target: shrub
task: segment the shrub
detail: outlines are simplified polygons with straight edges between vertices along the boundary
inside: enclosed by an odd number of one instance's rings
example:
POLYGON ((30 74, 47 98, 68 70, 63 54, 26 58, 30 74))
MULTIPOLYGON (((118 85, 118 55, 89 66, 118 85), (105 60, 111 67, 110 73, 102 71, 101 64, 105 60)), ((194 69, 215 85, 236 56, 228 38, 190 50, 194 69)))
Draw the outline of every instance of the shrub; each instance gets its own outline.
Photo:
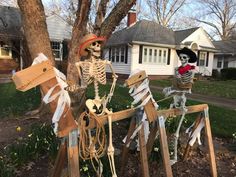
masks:
POLYGON ((212 72, 212 78, 216 79, 220 79, 220 75, 221 76, 219 71, 217 69, 213 69, 212 72))
POLYGON ((231 80, 229 79, 236 80, 236 68, 223 68, 225 69, 221 69, 221 75, 222 79, 227 80, 231 80))

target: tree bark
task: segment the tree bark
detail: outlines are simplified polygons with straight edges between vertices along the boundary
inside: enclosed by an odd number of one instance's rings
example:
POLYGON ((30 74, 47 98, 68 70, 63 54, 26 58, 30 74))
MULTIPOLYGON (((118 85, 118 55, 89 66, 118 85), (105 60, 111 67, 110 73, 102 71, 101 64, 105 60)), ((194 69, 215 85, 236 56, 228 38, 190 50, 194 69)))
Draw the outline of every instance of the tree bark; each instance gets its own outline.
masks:
POLYGON ((101 0, 99 4, 98 9, 96 15, 96 17, 94 27, 94 32, 97 36, 100 32, 101 25, 104 20, 104 18, 106 14, 107 6, 107 2, 108 4, 109 0, 101 0))
POLYGON ((75 66, 75 62, 79 61, 80 59, 80 57, 78 53, 78 49, 80 42, 80 41, 84 34, 85 35, 87 31, 86 30, 88 19, 89 14, 91 5, 91 0, 78 0, 78 9, 76 13, 76 18, 77 16, 75 23, 73 27, 72 36, 72 38, 70 42, 69 49, 68 65, 67 70, 67 81, 68 79, 69 83, 74 84, 78 83, 78 79, 79 80, 77 68, 75 66))
POLYGON ((20 8, 23 24, 24 34, 26 39, 30 54, 32 59, 36 57, 40 53, 42 53, 47 56, 53 65, 55 64, 54 59, 51 48, 50 43, 49 35, 47 30, 46 19, 43 6, 41 0, 18 0, 18 4, 20 8))
POLYGON ((107 40, 115 29, 117 25, 118 26, 121 21, 126 15, 130 9, 136 2, 136 0, 120 0, 108 16, 104 21, 101 26, 101 30, 99 34, 101 36, 106 36, 107 40))

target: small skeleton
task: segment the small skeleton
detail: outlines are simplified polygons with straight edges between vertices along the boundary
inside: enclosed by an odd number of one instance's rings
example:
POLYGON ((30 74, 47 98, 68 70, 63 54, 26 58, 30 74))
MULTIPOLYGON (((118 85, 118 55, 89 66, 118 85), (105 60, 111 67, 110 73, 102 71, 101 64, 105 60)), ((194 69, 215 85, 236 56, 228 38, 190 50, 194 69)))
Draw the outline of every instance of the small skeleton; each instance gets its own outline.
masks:
POLYGON ((185 115, 187 111, 186 106, 186 101, 187 99, 185 95, 187 93, 191 93, 191 89, 193 81, 194 73, 192 70, 195 68, 187 63, 192 62, 190 63, 196 62, 197 58, 195 53, 189 49, 188 48, 184 48, 180 50, 177 50, 177 53, 181 62, 181 66, 176 68, 175 71, 174 84, 173 88, 171 87, 164 88, 163 92, 164 92, 165 96, 170 96, 168 95, 174 94, 173 98, 173 102, 170 106, 170 108, 178 108, 182 110, 182 115, 178 126, 175 134, 174 145, 174 159, 170 162, 173 164, 178 161, 177 160, 177 150, 179 134, 180 128, 184 119, 185 115))
MULTIPOLYGON (((85 44, 87 44, 83 50, 88 54, 86 56, 89 58, 85 61, 77 62, 76 65, 78 69, 79 73, 79 75, 82 81, 81 83, 82 87, 86 87, 90 84, 93 83, 94 85, 95 97, 94 99, 89 99, 86 101, 86 105, 90 113, 91 112, 97 115, 101 115, 108 114, 109 130, 109 145, 107 151, 107 153, 109 161, 112 174, 112 177, 117 177, 115 168, 114 157, 114 148, 112 142, 112 112, 107 109, 107 103, 110 101, 113 94, 115 88, 116 82, 118 76, 115 73, 110 61, 100 59, 101 51, 101 44, 98 37, 92 34, 90 34, 84 37, 86 38, 87 37, 91 37, 85 41, 85 44), (112 72, 113 82, 108 95, 101 98, 100 99, 99 90, 99 84, 105 85, 106 83, 106 66, 110 66, 109 67, 112 72), (93 42, 90 41, 93 40, 93 42)), ((96 151, 95 148, 94 151, 96 151)))

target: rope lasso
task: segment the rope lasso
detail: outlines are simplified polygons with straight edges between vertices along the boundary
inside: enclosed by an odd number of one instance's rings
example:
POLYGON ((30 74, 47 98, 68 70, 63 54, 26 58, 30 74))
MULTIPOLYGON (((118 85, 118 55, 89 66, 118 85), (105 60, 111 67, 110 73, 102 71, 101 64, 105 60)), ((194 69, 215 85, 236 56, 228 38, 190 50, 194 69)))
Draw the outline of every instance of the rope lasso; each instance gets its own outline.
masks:
POLYGON ((79 156, 84 160, 90 160, 93 167, 95 171, 99 174, 102 172, 101 167, 102 169, 102 165, 100 160, 98 159, 101 157, 105 154, 106 148, 105 148, 107 143, 106 140, 106 134, 104 126, 97 117, 96 114, 89 112, 88 114, 85 110, 80 116, 78 120, 78 127, 80 131, 79 146, 79 156), (86 128, 86 120, 90 121, 92 118, 96 124, 95 135, 93 136, 90 129, 88 131, 86 128), (94 161, 99 165, 98 170, 95 166, 94 161))

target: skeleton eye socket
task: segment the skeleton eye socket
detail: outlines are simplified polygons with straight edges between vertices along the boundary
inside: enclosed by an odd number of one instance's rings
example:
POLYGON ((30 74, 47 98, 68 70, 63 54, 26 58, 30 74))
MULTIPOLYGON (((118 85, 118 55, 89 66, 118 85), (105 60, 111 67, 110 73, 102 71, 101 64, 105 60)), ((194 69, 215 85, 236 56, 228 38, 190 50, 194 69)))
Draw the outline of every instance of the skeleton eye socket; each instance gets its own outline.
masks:
POLYGON ((97 44, 97 42, 93 42, 92 45, 92 46, 96 46, 97 44))
POLYGON ((188 57, 186 56, 182 56, 181 59, 188 59, 188 57))

